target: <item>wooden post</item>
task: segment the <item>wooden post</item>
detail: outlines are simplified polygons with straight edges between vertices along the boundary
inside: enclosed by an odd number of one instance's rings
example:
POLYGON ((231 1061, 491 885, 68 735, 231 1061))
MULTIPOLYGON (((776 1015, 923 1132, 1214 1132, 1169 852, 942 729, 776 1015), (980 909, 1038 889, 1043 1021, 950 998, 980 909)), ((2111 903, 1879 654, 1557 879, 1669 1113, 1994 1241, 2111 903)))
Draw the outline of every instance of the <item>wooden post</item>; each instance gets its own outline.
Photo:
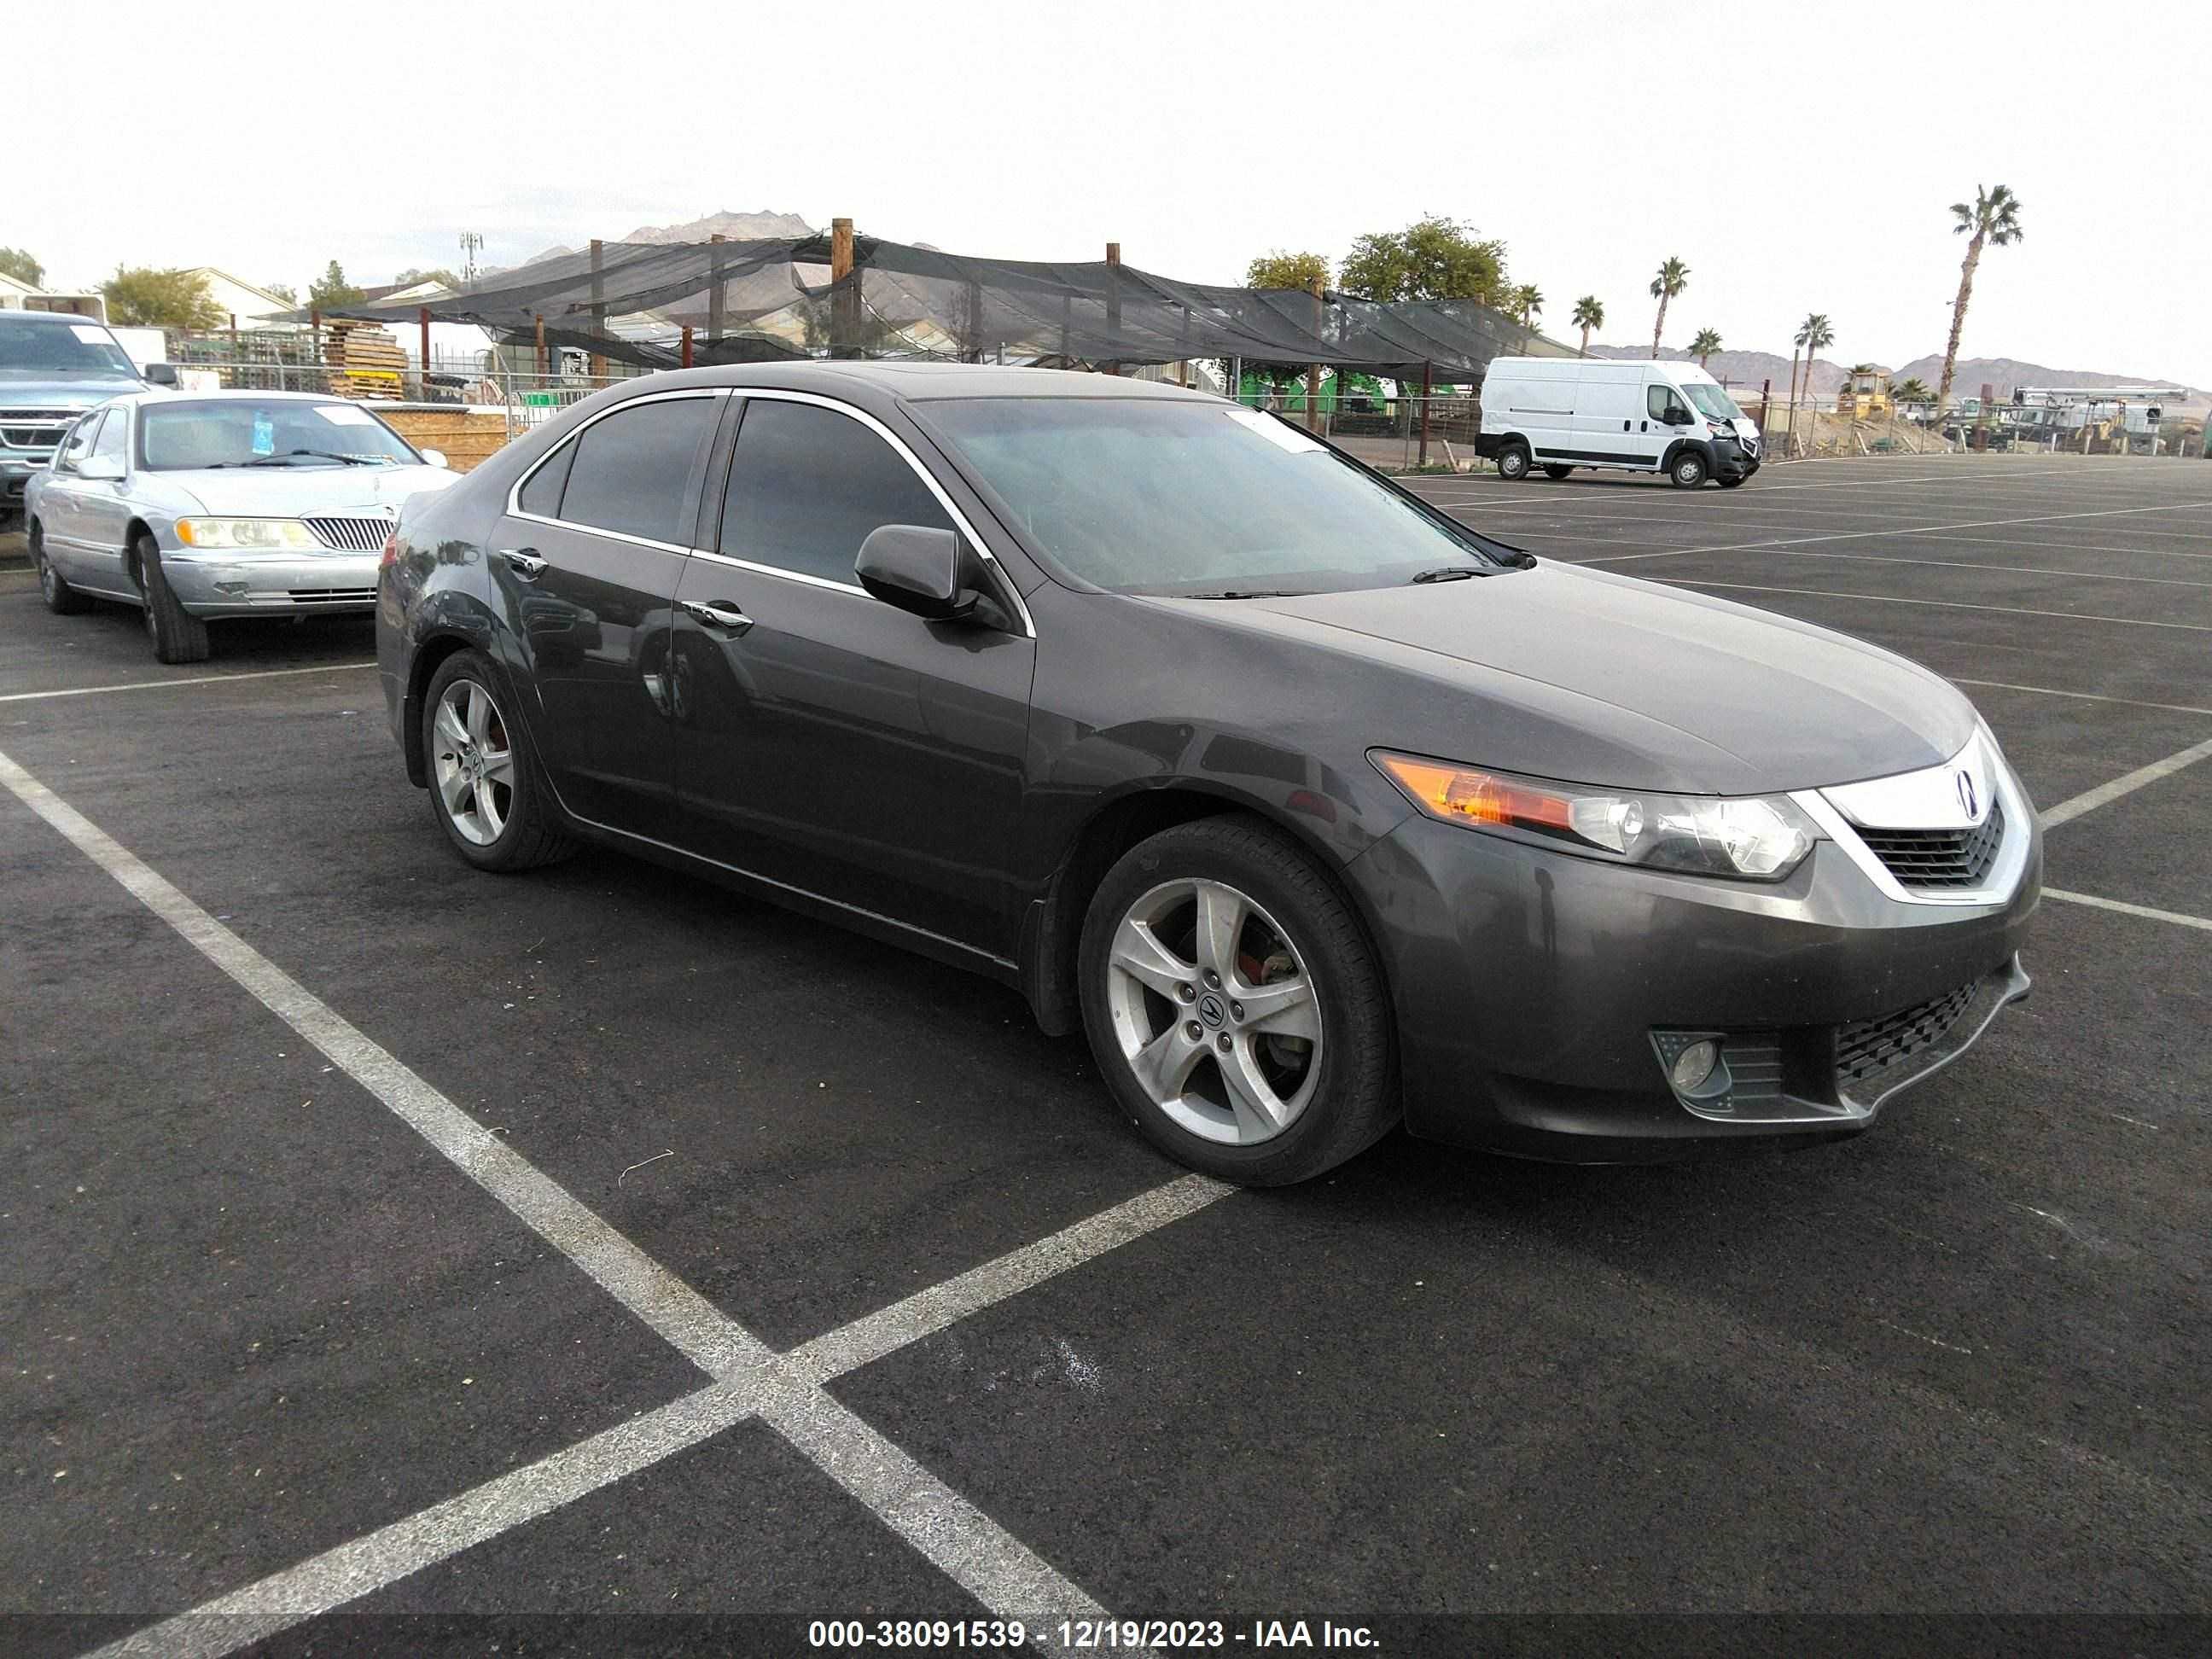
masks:
POLYGON ((1771 407, 1771 376, 1762 380, 1761 409, 1759 423, 1759 441, 1763 448, 1767 440, 1771 407))
POLYGON ((681 341, 681 367, 688 370, 694 366, 694 331, 692 325, 684 325, 682 330, 681 341))
POLYGON ((1190 346, 1192 319, 1190 307, 1186 303, 1182 307, 1181 330, 1178 343, 1179 354, 1179 383, 1187 390, 1190 384, 1190 346))
POLYGON ((1063 368, 1073 368, 1074 362, 1072 345, 1073 293, 1064 292, 1062 299, 1060 331, 1060 353, 1063 368))
MULTIPOLYGON (((592 331, 595 335, 605 335, 606 312, 604 295, 603 246, 600 239, 592 238, 589 245, 591 282, 590 285, 592 331)), ((606 358, 595 351, 589 359, 589 373, 595 380, 606 375, 606 358)))
MULTIPOLYGON (((1315 363, 1309 366, 1307 379, 1308 423, 1310 431, 1318 433, 1322 430, 1319 405, 1320 364, 1315 363)), ((1322 277, 1317 271, 1310 280, 1310 290, 1313 301, 1313 332, 1318 341, 1323 332, 1324 289, 1322 277)))
MULTIPOLYGON (((1425 468, 1428 460, 1433 381, 1432 363, 1425 361, 1418 466, 1425 468)), ((1339 368, 1339 404, 1341 408, 1342 368, 1339 368)))
POLYGON ((980 365, 984 360, 983 331, 982 326, 983 302, 980 282, 972 278, 967 284, 964 297, 965 322, 963 349, 961 355, 964 361, 980 365))
POLYGON ((549 354, 544 320, 541 313, 535 316, 535 338, 536 373, 542 382, 550 378, 549 354))
MULTIPOLYGON (((1106 311, 1107 331, 1110 345, 1118 345, 1121 326, 1121 312, 1120 289, 1121 244, 1109 241, 1106 245, 1107 286, 1106 311)), ((1101 365, 1104 373, 1117 376, 1121 374, 1121 361, 1115 357, 1101 365)))
POLYGON ((830 343, 832 357, 857 356, 854 342, 858 333, 857 290, 848 292, 838 287, 852 276, 855 260, 854 221, 848 217, 838 217, 832 220, 831 255, 831 276, 833 293, 830 343))
POLYGON ((726 322, 726 301, 724 270, 721 254, 717 246, 727 240, 722 233, 710 235, 709 266, 710 284, 708 313, 708 337, 710 343, 718 342, 722 338, 726 322))
POLYGON ((428 306, 423 305, 417 310, 420 332, 421 363, 419 380, 419 395, 427 401, 429 396, 428 387, 431 353, 431 318, 428 306))

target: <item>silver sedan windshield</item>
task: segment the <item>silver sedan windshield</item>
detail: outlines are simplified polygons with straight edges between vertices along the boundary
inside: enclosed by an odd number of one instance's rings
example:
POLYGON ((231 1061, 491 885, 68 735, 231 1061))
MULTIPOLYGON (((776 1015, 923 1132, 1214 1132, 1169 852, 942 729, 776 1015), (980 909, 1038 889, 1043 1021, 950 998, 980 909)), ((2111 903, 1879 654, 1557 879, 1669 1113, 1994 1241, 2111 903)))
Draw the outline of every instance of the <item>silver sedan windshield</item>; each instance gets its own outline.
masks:
POLYGON ((150 403, 141 409, 141 464, 147 471, 170 471, 253 465, 332 466, 351 465, 416 465, 419 457, 368 410, 344 402, 318 403, 278 398, 228 398, 150 403))

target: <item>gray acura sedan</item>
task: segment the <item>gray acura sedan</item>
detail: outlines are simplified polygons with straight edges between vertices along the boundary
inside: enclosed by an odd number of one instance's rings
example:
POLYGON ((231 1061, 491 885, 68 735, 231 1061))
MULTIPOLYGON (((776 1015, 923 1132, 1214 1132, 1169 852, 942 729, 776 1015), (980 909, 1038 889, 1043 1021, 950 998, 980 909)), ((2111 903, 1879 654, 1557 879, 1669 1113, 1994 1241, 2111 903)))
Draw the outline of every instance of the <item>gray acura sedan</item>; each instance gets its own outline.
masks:
POLYGON ((1550 1158, 1661 1157, 1717 1143, 1809 1142, 1864 1128, 1894 1093, 1958 1057, 2027 985, 2018 952, 2039 890, 2039 829, 2021 783, 1967 700, 1934 674, 1863 642, 1713 598, 1534 558, 1474 532, 1304 432, 1218 398, 1110 377, 988 368, 836 362, 712 368, 646 378, 600 394, 402 516, 380 575, 378 655, 392 727, 451 848, 483 870, 520 870, 590 840, 704 875, 1017 986, 1048 1031, 1085 1030, 1115 1101, 1176 1158, 1237 1182, 1287 1183, 1331 1168, 1402 1121, 1415 1134, 1550 1158))
POLYGON ((250 391, 175 394, 154 391, 114 398, 78 419, 25 490, 26 529, 47 607, 70 615, 99 598, 140 606, 157 659, 167 664, 204 660, 210 653, 209 620, 258 615, 368 614, 374 605, 379 557, 403 501, 455 481, 435 452, 418 452, 367 408, 328 396, 250 391))

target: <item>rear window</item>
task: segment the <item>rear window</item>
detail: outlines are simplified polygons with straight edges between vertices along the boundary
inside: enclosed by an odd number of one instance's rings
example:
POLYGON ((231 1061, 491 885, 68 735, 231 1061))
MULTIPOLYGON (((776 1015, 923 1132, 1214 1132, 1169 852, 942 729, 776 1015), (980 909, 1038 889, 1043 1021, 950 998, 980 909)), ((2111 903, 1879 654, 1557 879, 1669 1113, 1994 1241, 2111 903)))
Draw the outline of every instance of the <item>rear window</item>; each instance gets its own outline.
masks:
POLYGON ((566 522, 688 547, 692 538, 692 486, 703 452, 713 434, 717 400, 703 397, 639 402, 602 418, 585 429, 575 443, 558 514, 566 522))

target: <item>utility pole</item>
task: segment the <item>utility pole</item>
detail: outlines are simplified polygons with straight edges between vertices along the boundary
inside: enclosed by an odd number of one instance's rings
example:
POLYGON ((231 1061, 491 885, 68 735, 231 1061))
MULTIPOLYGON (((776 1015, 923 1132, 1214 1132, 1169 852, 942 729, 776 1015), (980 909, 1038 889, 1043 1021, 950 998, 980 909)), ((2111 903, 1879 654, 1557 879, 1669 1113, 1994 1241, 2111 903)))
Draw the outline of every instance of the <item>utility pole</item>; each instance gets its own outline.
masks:
MULTIPOLYGON (((606 330, 606 310, 605 299, 603 244, 601 239, 592 238, 589 245, 591 310, 593 335, 605 336, 606 330)), ((595 351, 589 359, 589 372, 593 380, 604 379, 606 374, 606 358, 595 351)))
POLYGON ((854 342, 859 333, 857 289, 847 284, 853 274, 856 258, 854 222, 850 217, 838 217, 832 220, 831 248, 832 301, 830 354, 833 357, 847 357, 859 355, 854 342))
MULTIPOLYGON (((1116 241, 1106 243, 1106 279, 1107 284, 1106 313, 1109 347, 1119 347, 1121 325, 1121 311, 1120 289, 1121 245, 1116 241)), ((1103 372, 1117 377, 1121 373, 1121 365, 1118 356, 1102 364, 1103 372)))
POLYGON ((473 232, 463 232, 459 239, 459 244, 464 254, 463 281, 465 285, 471 284, 476 281, 477 274, 477 257, 485 240, 480 234, 473 232))
MULTIPOLYGON (((1310 432, 1319 433, 1322 428, 1319 404, 1321 366, 1317 362, 1309 365, 1307 378, 1308 422, 1310 432)), ((1322 338, 1323 331, 1324 288, 1322 276, 1316 271, 1310 279, 1310 291, 1313 302, 1313 333, 1317 341, 1322 338)))

